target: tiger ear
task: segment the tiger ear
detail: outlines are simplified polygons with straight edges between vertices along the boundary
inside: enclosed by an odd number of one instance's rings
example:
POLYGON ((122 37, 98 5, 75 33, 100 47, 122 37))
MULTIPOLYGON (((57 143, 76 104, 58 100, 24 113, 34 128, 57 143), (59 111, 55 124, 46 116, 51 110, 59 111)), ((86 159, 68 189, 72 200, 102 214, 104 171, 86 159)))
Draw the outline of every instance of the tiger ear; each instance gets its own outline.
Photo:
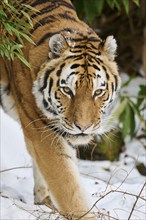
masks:
POLYGON ((116 55, 117 45, 115 38, 112 36, 108 36, 105 41, 102 47, 102 49, 106 54, 108 58, 110 61, 114 61, 116 55))
POLYGON ((67 44, 66 40, 63 35, 59 34, 56 34, 52 36, 49 41, 49 47, 50 51, 49 56, 51 58, 55 58, 60 57, 63 52, 68 48, 68 44, 67 44))

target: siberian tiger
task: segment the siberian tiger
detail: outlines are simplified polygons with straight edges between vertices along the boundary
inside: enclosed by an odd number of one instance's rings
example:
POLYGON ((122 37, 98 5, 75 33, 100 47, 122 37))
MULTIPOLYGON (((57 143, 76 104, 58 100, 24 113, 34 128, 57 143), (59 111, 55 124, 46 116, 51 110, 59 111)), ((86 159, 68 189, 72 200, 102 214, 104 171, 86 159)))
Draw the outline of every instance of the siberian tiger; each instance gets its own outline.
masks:
POLYGON ((70 0, 22 0, 19 2, 29 4, 39 10, 38 13, 30 11, 30 15, 33 20, 33 29, 30 31, 35 45, 26 42, 24 50, 24 55, 31 65, 31 69, 28 68, 21 62, 16 57, 11 64, 0 56, 1 90, 1 103, 4 110, 21 123, 27 148, 32 158, 34 166, 34 176, 35 184, 34 189, 35 203, 41 204, 45 202, 49 206, 53 206, 64 215, 68 215, 70 219, 75 219, 85 215, 86 211, 88 214, 80 219, 97 219, 88 211, 91 207, 82 183, 76 163, 76 158, 75 147, 79 145, 86 145, 92 140, 94 136, 103 134, 106 130, 106 126, 105 122, 110 117, 115 97, 120 87, 120 79, 117 65, 115 61, 115 57, 117 45, 113 36, 109 36, 103 41, 90 27, 78 18, 75 9, 70 0))

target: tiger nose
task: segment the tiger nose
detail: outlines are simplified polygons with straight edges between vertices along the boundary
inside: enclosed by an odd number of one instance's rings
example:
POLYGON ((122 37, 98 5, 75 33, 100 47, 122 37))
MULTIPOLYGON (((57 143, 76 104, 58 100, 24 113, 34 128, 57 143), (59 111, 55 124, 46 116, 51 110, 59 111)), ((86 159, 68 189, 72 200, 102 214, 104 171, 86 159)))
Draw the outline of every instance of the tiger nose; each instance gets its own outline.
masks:
POLYGON ((77 123, 75 123, 75 126, 83 132, 89 128, 92 124, 91 123, 86 125, 82 125, 77 123))

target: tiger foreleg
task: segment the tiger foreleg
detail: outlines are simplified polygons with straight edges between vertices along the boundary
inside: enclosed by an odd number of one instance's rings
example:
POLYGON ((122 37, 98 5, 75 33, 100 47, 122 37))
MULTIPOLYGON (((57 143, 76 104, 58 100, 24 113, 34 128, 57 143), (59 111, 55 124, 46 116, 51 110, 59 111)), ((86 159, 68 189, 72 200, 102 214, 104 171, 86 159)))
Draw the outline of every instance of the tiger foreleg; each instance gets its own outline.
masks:
MULTIPOLYGON (((41 144, 35 142, 33 152, 33 156, 40 171, 47 185, 47 189, 49 189, 49 192, 51 200, 56 209, 63 215, 68 216, 72 219, 76 219, 80 217, 89 211, 90 207, 88 199, 81 180, 77 166, 74 159, 74 153, 72 149, 67 145, 63 145, 59 143, 56 145, 54 144, 49 146, 46 144, 40 146, 41 144)), ((91 213, 80 219, 91 219, 92 215, 91 213)), ((41 199, 47 195, 47 191, 44 193, 38 195, 41 199)), ((36 189, 38 189, 39 183, 36 189)), ((46 202, 47 204, 47 199, 46 202)))
POLYGON ((34 161, 33 165, 33 169, 34 183, 34 203, 37 204, 43 204, 45 199, 45 198, 49 196, 49 192, 47 188, 47 184, 46 184, 44 179, 37 167, 34 161))

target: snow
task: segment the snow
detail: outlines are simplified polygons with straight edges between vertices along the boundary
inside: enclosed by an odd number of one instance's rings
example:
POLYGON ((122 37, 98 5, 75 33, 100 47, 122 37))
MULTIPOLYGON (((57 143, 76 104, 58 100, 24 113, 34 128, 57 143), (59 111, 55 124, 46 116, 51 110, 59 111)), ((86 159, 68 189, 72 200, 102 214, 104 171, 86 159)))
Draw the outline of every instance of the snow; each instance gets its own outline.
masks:
MULTIPOLYGON (((108 161, 87 161, 79 160, 78 163, 80 172, 85 186, 94 207, 94 212, 98 212, 100 217, 96 219, 134 220, 146 220, 146 202, 144 185, 146 180, 144 175, 143 177, 134 166, 138 163, 143 163, 146 167, 146 153, 144 148, 144 144, 137 140, 134 140, 127 143, 125 152, 121 153, 119 161, 112 162, 108 161), (134 206, 135 201, 136 205, 134 206)), ((39 219, 43 220, 60 219, 58 213, 52 213, 52 211, 45 206, 33 205, 33 176, 30 157, 26 150, 23 136, 21 128, 16 122, 4 113, 2 109, 0 109, 1 127, 1 198, 1 220, 35 220, 39 219)))

